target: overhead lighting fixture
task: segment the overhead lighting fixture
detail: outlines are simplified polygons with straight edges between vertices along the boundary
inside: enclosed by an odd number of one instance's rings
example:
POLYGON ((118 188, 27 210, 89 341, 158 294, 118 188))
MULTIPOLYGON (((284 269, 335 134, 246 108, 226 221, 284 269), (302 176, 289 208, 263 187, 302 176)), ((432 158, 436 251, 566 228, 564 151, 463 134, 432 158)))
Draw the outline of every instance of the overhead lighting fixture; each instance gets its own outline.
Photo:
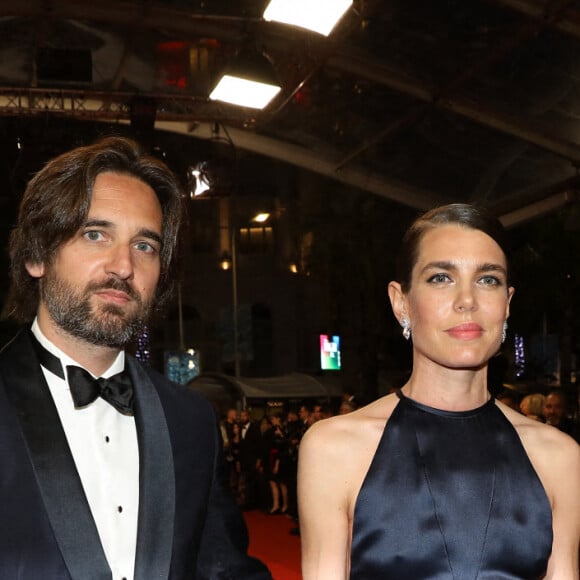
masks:
POLYGON ((197 197, 211 189, 210 179, 206 170, 205 163, 199 163, 194 166, 190 166, 188 169, 188 179, 190 195, 193 198, 197 197))
POLYGON ((352 4, 352 0, 325 0, 314 2, 310 0, 271 0, 263 14, 263 18, 268 21, 275 21, 303 28, 328 36, 335 26, 352 4))
POLYGON ((281 89, 272 64, 268 57, 263 53, 245 46, 230 65, 226 67, 224 74, 209 96, 210 100, 216 100, 240 106, 258 109, 265 108, 281 89))
POLYGON ((261 212, 254 216, 251 221, 254 222, 259 223, 263 223, 267 222, 270 217, 270 213, 265 212, 261 212))

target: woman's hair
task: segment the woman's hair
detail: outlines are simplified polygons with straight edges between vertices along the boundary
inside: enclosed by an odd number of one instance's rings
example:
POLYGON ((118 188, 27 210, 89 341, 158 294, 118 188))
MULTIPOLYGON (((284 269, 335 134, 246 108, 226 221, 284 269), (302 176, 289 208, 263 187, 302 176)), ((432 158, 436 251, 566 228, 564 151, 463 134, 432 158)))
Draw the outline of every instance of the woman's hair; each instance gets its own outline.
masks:
POLYGON ((11 233, 9 245, 11 265, 9 294, 3 312, 4 317, 11 317, 20 322, 30 321, 36 313, 39 299, 38 279, 30 276, 26 268, 27 264, 50 264, 58 248, 73 237, 86 220, 91 203, 93 186, 98 175, 105 172, 133 176, 150 186, 158 197, 163 213, 161 259, 161 270, 156 299, 160 304, 170 293, 172 289, 179 230, 183 213, 183 198, 181 186, 173 173, 158 159, 144 153, 137 143, 124 137, 107 137, 91 145, 76 148, 49 161, 29 182, 20 205, 18 224, 11 233))
POLYGON ((418 258, 420 243, 425 233, 437 227, 448 225, 456 225, 469 229, 478 230, 490 236, 501 248, 506 258, 509 279, 509 250, 506 232, 501 222, 486 209, 474 205, 457 203, 435 208, 427 212, 414 221, 405 234, 397 258, 397 280, 401 285, 402 292, 408 292, 411 286, 412 272, 418 258))
POLYGON ((534 393, 525 396, 522 400, 520 404, 522 411, 528 416, 535 416, 539 417, 543 415, 543 410, 545 398, 544 394, 538 393, 534 393), (524 412, 524 408, 526 409, 524 412))

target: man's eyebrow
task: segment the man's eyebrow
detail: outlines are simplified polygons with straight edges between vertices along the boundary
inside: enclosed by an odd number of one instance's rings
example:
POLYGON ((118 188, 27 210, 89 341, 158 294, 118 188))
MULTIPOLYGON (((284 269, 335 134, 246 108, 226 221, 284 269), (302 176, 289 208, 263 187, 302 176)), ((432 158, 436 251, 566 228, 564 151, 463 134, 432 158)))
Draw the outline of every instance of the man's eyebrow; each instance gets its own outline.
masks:
MULTIPOLYGON (((427 264, 422 268, 421 273, 431 270, 436 269, 452 271, 456 271, 458 268, 456 264, 450 261, 435 261, 427 264)), ((500 272, 506 275, 506 269, 503 265, 496 263, 483 263, 477 266, 476 271, 477 273, 486 272, 500 272)))
POLYGON ((162 242, 162 238, 160 234, 155 231, 145 228, 144 228, 139 231, 139 235, 146 238, 150 239, 160 244, 161 246, 162 242))
POLYGON ((113 223, 107 220, 95 219, 87 219, 87 221, 83 224, 82 228, 97 227, 105 227, 105 228, 114 226, 113 225, 113 223))
MULTIPOLYGON (((94 227, 109 228, 114 228, 114 223, 108 220, 96 219, 88 219, 83 226, 83 229, 94 227)), ((139 230, 137 235, 154 241, 162 245, 162 239, 161 235, 157 232, 148 228, 143 228, 139 230)))

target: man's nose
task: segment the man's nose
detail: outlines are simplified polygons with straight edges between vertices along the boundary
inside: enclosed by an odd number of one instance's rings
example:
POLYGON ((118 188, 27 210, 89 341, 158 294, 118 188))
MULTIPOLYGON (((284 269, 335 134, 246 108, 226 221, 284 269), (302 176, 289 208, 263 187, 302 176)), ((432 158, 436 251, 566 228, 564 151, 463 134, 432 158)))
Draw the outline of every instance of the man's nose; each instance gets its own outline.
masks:
POLYGON ((122 244, 118 244, 111 248, 106 266, 107 274, 112 275, 123 280, 132 279, 134 274, 133 258, 131 248, 122 244))

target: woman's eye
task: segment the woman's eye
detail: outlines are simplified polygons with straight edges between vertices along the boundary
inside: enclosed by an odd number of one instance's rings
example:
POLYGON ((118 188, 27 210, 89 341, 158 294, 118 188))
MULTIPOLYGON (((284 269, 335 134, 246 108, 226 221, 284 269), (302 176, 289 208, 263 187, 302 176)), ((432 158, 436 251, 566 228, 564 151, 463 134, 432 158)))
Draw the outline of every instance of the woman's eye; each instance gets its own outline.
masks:
POLYGON ((495 276, 493 276, 489 275, 491 276, 486 276, 482 277, 480 281, 483 285, 490 286, 498 286, 502 284, 502 282, 495 276))
POLYGON ((448 281, 449 280, 449 276, 447 274, 443 273, 439 273, 430 277, 428 280, 429 283, 443 283, 448 281))

